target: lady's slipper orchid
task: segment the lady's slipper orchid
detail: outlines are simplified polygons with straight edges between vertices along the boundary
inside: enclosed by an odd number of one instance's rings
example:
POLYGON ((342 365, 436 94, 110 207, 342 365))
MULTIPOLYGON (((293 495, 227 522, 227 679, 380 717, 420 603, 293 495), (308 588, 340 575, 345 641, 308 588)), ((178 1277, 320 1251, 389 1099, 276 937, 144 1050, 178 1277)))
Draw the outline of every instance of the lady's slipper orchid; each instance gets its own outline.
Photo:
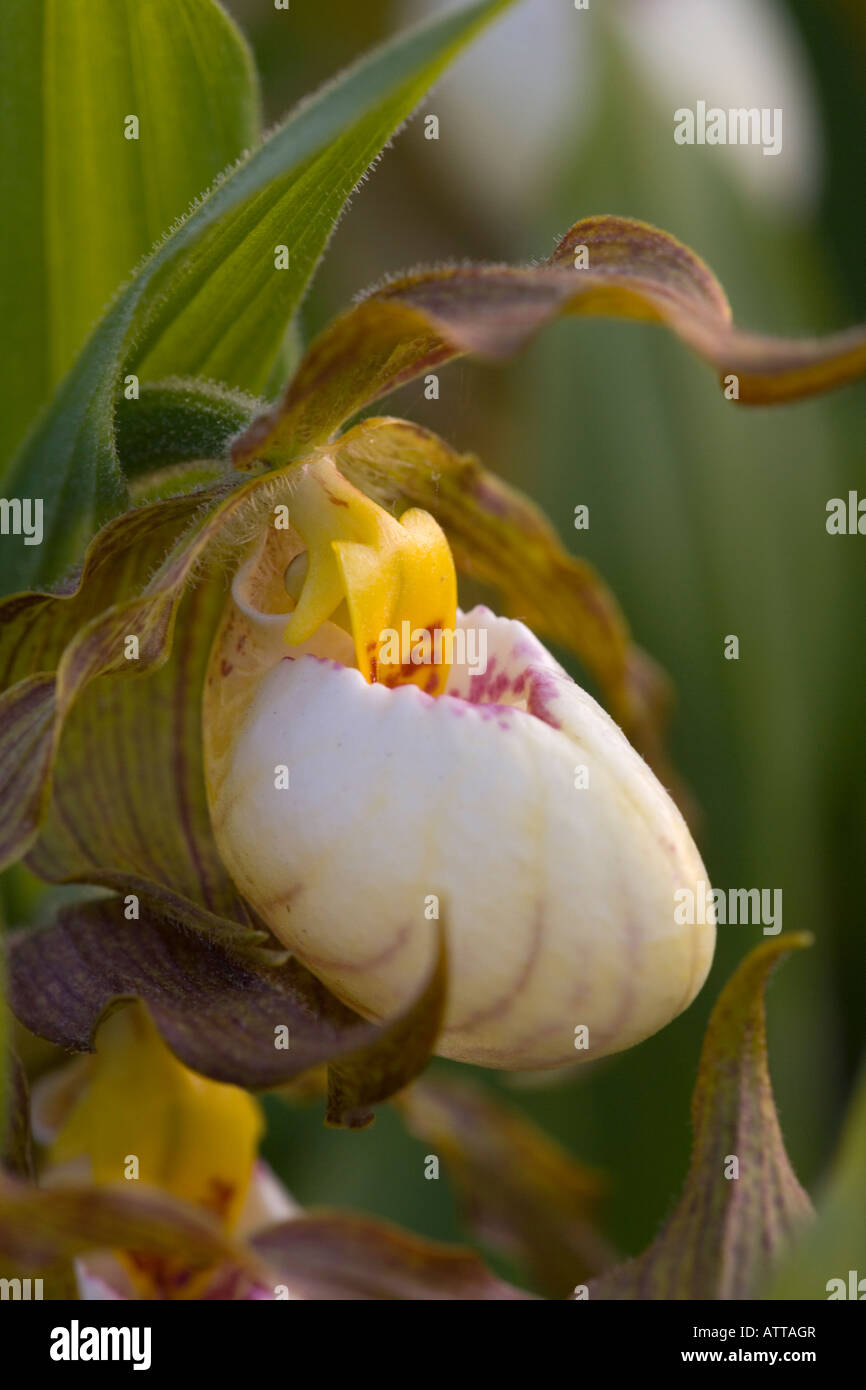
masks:
POLYGON ((714 947, 714 925, 677 925, 674 894, 707 878, 700 856, 675 804, 608 715, 577 685, 524 625, 479 608, 458 614, 454 569, 445 537, 431 516, 414 508, 398 522, 342 478, 327 454, 305 467, 288 506, 294 534, 274 529, 234 578, 231 603, 211 656, 205 701, 206 761, 212 821, 220 852, 239 889, 280 939, 343 1000, 370 1019, 398 1014, 419 990, 432 953, 432 917, 447 919, 451 990, 439 1052, 464 1061, 505 1068, 549 1067, 622 1050, 660 1029, 690 1003, 706 978, 714 947), (411 639, 397 663, 392 658, 395 633, 411 639), (306 568, 296 602, 289 591, 306 568))
POLYGON ((389 417, 346 423, 396 386, 463 353, 501 358, 559 314, 609 314, 664 323, 724 379, 738 377, 738 404, 776 404, 843 385, 866 371, 866 329, 805 341, 766 338, 736 329, 721 285, 695 254, 663 232, 628 218, 590 217, 575 224, 542 265, 465 267, 421 272, 385 283, 319 334, 277 402, 258 402, 202 381, 142 383, 141 398, 118 406, 116 439, 140 503, 93 536, 78 581, 52 594, 37 590, 9 597, 0 611, 4 690, 0 700, 0 865, 23 858, 43 880, 97 885, 109 895, 66 907, 47 930, 15 936, 8 969, 14 1013, 34 1032, 70 1050, 88 1051, 97 1024, 114 1000, 140 998, 179 1061, 213 1080, 253 1088, 281 1085, 327 1062, 329 1122, 356 1126, 421 1072, 432 1050, 502 1068, 541 1068, 621 1050, 661 1027, 687 1005, 703 981, 712 952, 713 925, 675 922, 676 895, 707 877, 685 825, 656 776, 670 784, 661 734, 668 686, 653 662, 632 643, 623 613, 591 565, 569 553, 531 502, 427 430, 389 417), (528 624, 458 610, 454 567, 498 591, 528 624), (529 631, 573 651, 630 743, 529 631), (228 600, 224 573, 240 564, 228 600), (279 955, 265 926, 294 953, 279 955))

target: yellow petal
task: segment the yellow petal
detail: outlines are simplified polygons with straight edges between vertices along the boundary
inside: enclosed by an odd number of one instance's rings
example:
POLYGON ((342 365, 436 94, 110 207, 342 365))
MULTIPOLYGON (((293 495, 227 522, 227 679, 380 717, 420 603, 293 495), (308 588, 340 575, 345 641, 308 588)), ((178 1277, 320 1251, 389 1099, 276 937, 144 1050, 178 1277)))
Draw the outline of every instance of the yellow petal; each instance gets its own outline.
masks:
POLYGON ((455 629, 457 592, 455 567, 445 535, 432 517, 421 509, 411 509, 397 520, 344 479, 329 458, 321 458, 305 469, 289 507, 291 523, 307 545, 309 564, 300 597, 286 629, 286 641, 295 646, 307 641, 324 622, 332 618, 345 599, 357 663, 366 680, 391 686, 413 682, 435 696, 445 689, 451 654, 447 641, 437 650, 435 632, 455 629))
POLYGON ((213 1211, 230 1228, 237 1219, 247 1193, 263 1124, 259 1104, 241 1088, 209 1080, 187 1069, 170 1053, 141 1003, 117 1009, 100 1027, 89 1082, 49 1152, 52 1165, 87 1156, 95 1184, 118 1183, 137 1174, 138 1180, 213 1211))

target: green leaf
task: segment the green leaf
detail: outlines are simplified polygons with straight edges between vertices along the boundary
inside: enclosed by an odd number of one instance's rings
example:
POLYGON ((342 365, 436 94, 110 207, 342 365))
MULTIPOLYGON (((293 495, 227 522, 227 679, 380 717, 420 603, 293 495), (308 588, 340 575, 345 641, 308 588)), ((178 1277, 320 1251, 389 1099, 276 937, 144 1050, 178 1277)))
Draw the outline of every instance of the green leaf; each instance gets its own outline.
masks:
POLYGON ((612 1264, 612 1252, 598 1229, 598 1209, 606 1184, 600 1174, 584 1168, 530 1120, 486 1090, 447 1077, 420 1080, 396 1101, 410 1132, 423 1140, 448 1168, 466 1222, 481 1242, 526 1265, 550 1297, 563 1298, 572 1291, 576 1282, 612 1264))
POLYGON ((863 1299, 865 1286, 859 1286, 859 1281, 866 1277, 866 1071, 864 1067, 850 1107, 838 1152, 817 1204, 817 1220, 784 1261, 762 1296, 773 1299, 824 1299, 833 1294, 837 1297, 863 1299), (857 1289, 852 1293, 850 1273, 855 1270, 857 1289), (830 1280, 841 1280, 845 1292, 837 1285, 829 1287, 830 1280))
POLYGON ((45 540, 41 547, 19 545, 9 554, 6 589, 53 580, 80 555, 95 519, 123 510, 126 492, 117 457, 113 412, 121 377, 135 367, 140 375, 208 375, 221 377, 231 386, 254 390, 263 387, 285 334, 345 202, 372 161, 447 64, 482 27, 509 4, 511 0, 480 0, 399 37, 367 57, 304 105, 216 186, 149 258, 106 315, 60 387, 50 409, 20 453, 6 486, 8 495, 43 498, 45 540), (290 269, 275 268, 274 246, 289 247, 290 269))
POLYGON ((252 1247, 294 1292, 307 1299, 350 1300, 445 1300, 478 1301, 528 1299, 532 1296, 495 1277, 470 1251, 429 1241, 377 1219, 360 1214, 318 1211, 269 1229, 251 1240, 252 1247))
POLYGON ((396 387, 464 353, 500 360, 524 345, 539 328, 560 314, 616 317, 662 323, 715 367, 721 378, 737 375, 739 403, 766 404, 799 398, 845 384, 866 372, 866 328, 859 327, 822 339, 800 341, 765 337, 735 329, 722 287, 699 257, 669 234, 633 219, 601 216, 583 219, 571 228, 545 263, 531 267, 473 266, 424 271, 386 282, 331 325, 312 343, 278 407, 254 423, 233 450, 237 467, 244 468, 257 459, 280 465, 312 445, 321 442, 354 413, 396 387), (587 265, 578 265, 576 255, 587 252, 587 265))
POLYGON ((774 1104, 767 1063, 764 993, 769 975, 782 956, 811 944, 809 935, 790 933, 762 943, 745 958, 717 1001, 706 1032, 692 1105, 693 1151, 682 1197, 653 1244, 640 1256, 590 1284, 590 1299, 738 1299, 751 1297, 785 1249, 811 1219, 811 1204, 793 1172, 785 1149, 774 1104))
POLYGON ((5 210, 0 235, 3 270, 0 317, 16 330, 4 334, 0 352, 0 474, 31 420, 75 359, 91 326, 122 282, 202 190, 258 138, 258 90, 250 55, 237 29, 214 0, 96 0, 69 5, 50 0, 5 0, 0 16, 0 199, 5 210), (139 120, 139 139, 125 138, 125 119, 132 114, 139 120))

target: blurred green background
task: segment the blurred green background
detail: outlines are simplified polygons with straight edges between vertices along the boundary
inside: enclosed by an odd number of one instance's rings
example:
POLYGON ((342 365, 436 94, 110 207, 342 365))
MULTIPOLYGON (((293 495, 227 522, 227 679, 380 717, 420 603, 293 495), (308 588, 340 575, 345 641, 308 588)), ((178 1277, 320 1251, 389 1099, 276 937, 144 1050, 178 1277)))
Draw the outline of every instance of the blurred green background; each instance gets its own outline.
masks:
MULTIPOLYGON (((783 1131, 800 1179, 813 1190, 833 1150, 866 1032, 866 963, 859 877, 864 837, 866 751, 860 707, 864 678, 862 540, 825 533, 826 503, 862 481, 866 398, 862 387, 794 407, 738 411, 723 400, 710 372, 656 328, 587 320, 557 324, 504 370, 463 362, 442 371, 439 401, 426 402, 417 382, 376 408, 422 421, 526 490, 545 508, 569 546, 592 559, 618 595, 638 640, 671 672, 679 697, 672 732, 675 757, 702 805, 701 848, 715 886, 783 888, 785 928, 814 931, 815 947, 782 969, 768 1001, 772 1073, 783 1131), (571 517, 578 502, 590 507, 590 530, 574 533, 571 517), (739 635, 740 661, 723 660, 723 640, 739 635)), ((569 0, 528 0, 466 56, 420 109, 440 117, 439 142, 425 140, 422 120, 410 123, 357 196, 336 233, 302 317, 306 337, 381 275, 424 262, 452 259, 524 260, 547 255, 557 237, 579 216, 602 212, 634 215, 666 228, 695 248, 717 272, 744 327, 808 335, 866 316, 862 153, 866 131, 866 16, 855 0, 714 6, 692 2, 596 5, 577 13, 569 0), (673 110, 703 97, 720 105, 784 106, 785 142, 779 164, 752 151, 675 146, 673 110)), ((760 939, 760 928, 723 927, 711 980, 688 1013, 649 1042, 607 1063, 540 1084, 478 1072, 579 1156, 610 1174, 609 1228, 623 1252, 635 1252, 650 1240, 678 1194, 689 1153, 689 1100, 707 1013, 737 961, 760 939)), ((425 1145, 412 1139, 388 1110, 363 1134, 323 1130, 320 1106, 294 1110, 270 1101, 269 1157, 299 1200, 367 1208, 437 1237, 461 1234, 447 1180, 423 1180, 425 1145)), ((265 0, 228 0, 257 54, 268 119, 406 20, 444 5, 329 0, 328 6, 296 0, 287 15, 265 0)))
MULTIPOLYGON (((866 1036, 866 957, 859 877, 866 824, 866 746, 860 709, 866 671, 863 538, 827 535, 826 502, 858 488, 864 475, 865 387, 787 408, 739 410, 723 399, 711 372, 657 327, 573 319, 553 326, 505 369, 461 361, 441 371, 439 400, 427 401, 417 381, 375 408, 418 420, 524 489, 544 508, 569 547, 594 562, 617 596, 638 640, 672 675, 678 700, 671 731, 675 760, 701 806, 698 841, 715 887, 783 889, 784 928, 813 931, 816 945, 782 969, 768 999, 771 1068, 782 1127, 795 1170, 814 1192, 834 1150, 866 1036), (590 507, 590 530, 572 529, 578 502, 590 507), (726 635, 739 636, 740 660, 723 659, 726 635)), ((866 7, 856 0, 597 0, 580 12, 571 0, 524 0, 465 56, 420 109, 440 119, 439 141, 425 140, 423 119, 412 122, 394 142, 341 221, 300 318, 306 340, 371 282, 422 262, 542 259, 572 222, 594 212, 631 215, 660 225, 692 246, 718 274, 743 327, 805 335, 866 319, 863 152, 866 147, 866 7), (754 150, 676 146, 672 112, 701 98, 711 104, 784 108, 784 149, 777 161, 754 150)), ((559 1076, 513 1077, 476 1071, 475 1080, 503 1094, 581 1160, 610 1175, 606 1228, 623 1254, 649 1243, 678 1194, 690 1153, 689 1101, 708 1012, 737 962, 761 939, 760 927, 722 926, 711 979, 687 1015, 627 1054, 559 1076)), ((295 1107, 270 1097, 266 1155, 299 1202, 369 1210, 436 1238, 465 1239, 445 1170, 438 1182, 424 1180, 428 1144, 413 1139, 388 1107, 361 1133, 324 1129, 321 1101, 295 1107)), ((293 0, 287 12, 267 0, 223 0, 255 50, 269 122, 372 45, 417 17, 448 7, 436 0, 293 0)), ((11 878, 12 921, 36 912, 25 878, 11 878)), ((433 1069, 465 1075, 467 1070, 437 1061, 433 1069)))

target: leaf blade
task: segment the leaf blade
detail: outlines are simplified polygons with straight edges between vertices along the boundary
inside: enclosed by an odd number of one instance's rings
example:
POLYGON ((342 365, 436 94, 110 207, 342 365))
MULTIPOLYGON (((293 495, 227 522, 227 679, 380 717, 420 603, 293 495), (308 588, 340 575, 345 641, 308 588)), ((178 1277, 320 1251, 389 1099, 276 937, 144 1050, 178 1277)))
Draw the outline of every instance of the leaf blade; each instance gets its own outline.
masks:
MULTIPOLYGON (((48 412, 17 455, 7 485, 12 494, 43 498, 45 540, 41 547, 18 546, 11 552, 5 575, 6 590, 52 581, 78 558, 93 522, 123 510, 127 492, 118 461, 112 413, 122 372, 145 361, 169 327, 234 253, 238 235, 250 235, 255 253, 292 211, 299 226, 307 206, 305 185, 293 200, 293 183, 330 149, 336 166, 344 153, 341 138, 376 112, 373 128, 391 134, 450 59, 513 0, 477 0, 471 5, 397 37, 305 105, 221 181, 154 251, 106 314, 61 385, 48 412)), ((261 329, 256 353, 250 356, 249 375, 259 379, 261 361, 270 367, 331 230, 327 222, 304 240, 304 252, 273 305, 262 292, 255 296, 261 329)), ((214 343, 213 297, 206 297, 206 308, 185 321, 184 360, 200 372, 214 343)), ((351 187, 362 176, 370 159, 370 145, 362 140, 355 150, 351 187)), ((275 272, 273 258, 257 257, 257 283, 266 290, 275 272)), ((168 370, 180 371, 177 361, 168 370)))
POLYGON ((258 137, 258 89, 249 51, 234 24, 213 0, 156 0, 144 7, 131 0, 94 0, 86 6, 58 6, 39 0, 7 0, 0 17, 0 195, 7 210, 0 233, 3 263, 13 268, 0 285, 0 313, 17 328, 0 345, 0 462, 5 463, 27 424, 72 363, 96 317, 131 270, 202 189, 258 137), (124 138, 125 116, 139 118, 139 139, 124 138))
POLYGON ((842 1281, 844 1294, 836 1284, 836 1297, 862 1297, 862 1282, 856 1292, 851 1291, 850 1271, 855 1270, 860 1281, 866 1266, 866 1185, 863 1180, 866 1169, 866 1070, 862 1070, 847 1115, 840 1144, 826 1182, 818 1198, 816 1220, 792 1250, 762 1293, 763 1297, 774 1299, 825 1299, 830 1292, 830 1280, 842 1281))

